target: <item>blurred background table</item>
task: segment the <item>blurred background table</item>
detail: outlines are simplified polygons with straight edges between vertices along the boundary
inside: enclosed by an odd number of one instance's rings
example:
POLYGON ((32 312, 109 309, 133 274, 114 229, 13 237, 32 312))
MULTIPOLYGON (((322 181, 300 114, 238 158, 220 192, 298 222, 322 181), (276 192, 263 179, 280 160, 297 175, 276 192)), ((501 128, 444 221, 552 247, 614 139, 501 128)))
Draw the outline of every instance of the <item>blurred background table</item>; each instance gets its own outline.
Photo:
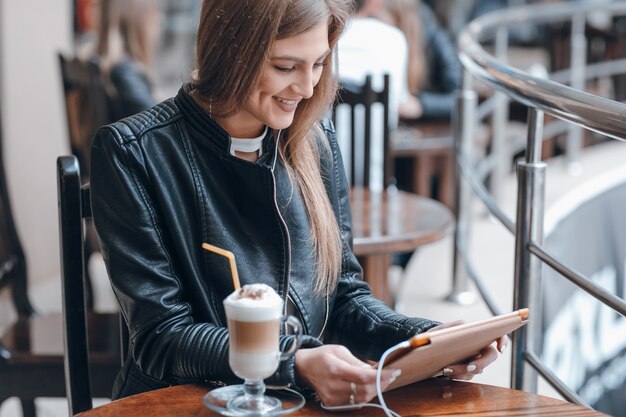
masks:
POLYGON ((395 172, 399 188, 409 190, 419 195, 436 198, 448 207, 452 207, 453 191, 453 178, 454 142, 451 123, 446 120, 408 123, 403 123, 391 134, 390 154, 396 168, 395 172))
POLYGON ((400 191, 374 192, 362 187, 352 187, 350 197, 353 223, 354 251, 364 270, 364 280, 369 283, 374 295, 388 304, 393 305, 393 296, 389 290, 387 279, 392 253, 412 251, 421 246, 438 240, 448 235, 453 229, 454 222, 452 212, 441 203, 432 199, 400 191))
MULTIPOLYGON (((446 415, 494 417, 529 416, 573 416, 582 417, 605 416, 605 414, 555 399, 510 389, 468 382, 455 381, 439 378, 424 381, 385 393, 385 401, 391 409, 403 416, 441 416, 446 415)), ((132 396, 106 404, 78 415, 82 417, 132 417, 139 416, 162 417, 206 417, 219 415, 204 407, 203 398, 209 388, 199 385, 181 385, 132 396)), ((310 417, 330 415, 357 415, 361 417, 377 417, 383 414, 381 410, 372 408, 365 408, 346 413, 330 413, 322 409, 317 402, 309 401, 302 409, 289 415, 296 417, 310 417)))

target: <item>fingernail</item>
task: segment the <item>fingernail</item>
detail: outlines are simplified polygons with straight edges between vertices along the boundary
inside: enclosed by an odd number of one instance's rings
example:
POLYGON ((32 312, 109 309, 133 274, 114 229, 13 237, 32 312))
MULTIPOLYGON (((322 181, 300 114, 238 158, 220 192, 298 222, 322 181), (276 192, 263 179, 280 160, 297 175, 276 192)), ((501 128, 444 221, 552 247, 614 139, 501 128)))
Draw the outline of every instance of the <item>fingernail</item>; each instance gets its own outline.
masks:
POLYGON ((370 364, 364 363, 361 365, 363 368, 372 368, 372 366, 370 364))
POLYGON ((450 368, 445 368, 442 370, 442 374, 445 376, 449 376, 453 374, 455 372, 450 368))
POLYGON ((388 378, 388 383, 390 384, 394 382, 401 373, 401 370, 398 369, 393 371, 389 379, 388 378))
POLYGON ((502 344, 500 348, 500 353, 502 353, 506 350, 507 346, 507 344, 502 344))
POLYGON ((468 365, 466 369, 467 369, 467 372, 472 372, 476 370, 477 368, 477 366, 473 364, 469 364, 471 365, 468 365))

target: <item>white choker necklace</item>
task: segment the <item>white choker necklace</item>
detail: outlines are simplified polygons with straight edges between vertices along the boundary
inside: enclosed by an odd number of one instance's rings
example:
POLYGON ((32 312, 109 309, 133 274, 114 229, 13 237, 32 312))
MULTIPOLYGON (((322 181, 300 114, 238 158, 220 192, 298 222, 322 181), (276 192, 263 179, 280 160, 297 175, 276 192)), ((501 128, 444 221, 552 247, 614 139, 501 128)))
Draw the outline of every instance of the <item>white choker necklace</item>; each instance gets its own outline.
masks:
POLYGON ((230 151, 231 155, 235 155, 235 151, 249 153, 254 152, 258 152, 258 156, 261 156, 262 150, 262 144, 268 130, 267 125, 261 135, 255 138, 239 138, 231 137, 231 144, 230 151))

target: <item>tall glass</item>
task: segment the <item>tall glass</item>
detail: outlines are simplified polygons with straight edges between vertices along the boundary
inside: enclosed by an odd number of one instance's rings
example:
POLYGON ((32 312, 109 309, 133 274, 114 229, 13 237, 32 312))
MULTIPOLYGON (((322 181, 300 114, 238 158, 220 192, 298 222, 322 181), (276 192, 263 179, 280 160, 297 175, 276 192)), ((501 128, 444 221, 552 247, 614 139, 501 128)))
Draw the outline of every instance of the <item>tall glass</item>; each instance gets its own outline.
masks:
POLYGON ((223 301, 228 323, 229 335, 229 364, 234 373, 244 380, 243 395, 230 399, 226 405, 227 409, 237 414, 248 415, 258 415, 269 414, 282 407, 281 401, 277 398, 265 395, 265 385, 263 380, 271 376, 278 368, 279 362, 293 356, 299 346, 302 333, 301 323, 294 316, 283 316, 283 301, 270 286, 262 284, 255 284, 245 286, 234 292, 223 301), (285 323, 294 329, 295 339, 288 351, 281 352, 279 346, 280 327, 285 323))

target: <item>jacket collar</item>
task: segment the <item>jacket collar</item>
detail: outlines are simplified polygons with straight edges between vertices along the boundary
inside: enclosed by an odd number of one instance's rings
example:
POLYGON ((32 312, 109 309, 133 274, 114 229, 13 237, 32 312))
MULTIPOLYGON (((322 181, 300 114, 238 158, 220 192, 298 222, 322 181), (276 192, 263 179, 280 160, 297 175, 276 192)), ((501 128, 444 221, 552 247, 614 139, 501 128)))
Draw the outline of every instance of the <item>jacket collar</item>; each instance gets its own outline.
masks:
MULTIPOLYGON (((226 154, 230 154, 231 139, 229 134, 213 119, 195 101, 191 96, 191 83, 184 83, 175 97, 175 101, 179 107, 191 126, 198 131, 201 135, 226 154)), ((267 133, 269 137, 263 142, 263 154, 262 159, 273 156, 274 150, 273 130, 269 129, 267 133)))
POLYGON ((185 116, 189 123, 194 129, 198 130, 200 134, 223 152, 228 153, 230 146, 230 135, 202 109, 194 100, 191 96, 191 83, 185 83, 179 90, 175 98, 177 104, 185 116))

